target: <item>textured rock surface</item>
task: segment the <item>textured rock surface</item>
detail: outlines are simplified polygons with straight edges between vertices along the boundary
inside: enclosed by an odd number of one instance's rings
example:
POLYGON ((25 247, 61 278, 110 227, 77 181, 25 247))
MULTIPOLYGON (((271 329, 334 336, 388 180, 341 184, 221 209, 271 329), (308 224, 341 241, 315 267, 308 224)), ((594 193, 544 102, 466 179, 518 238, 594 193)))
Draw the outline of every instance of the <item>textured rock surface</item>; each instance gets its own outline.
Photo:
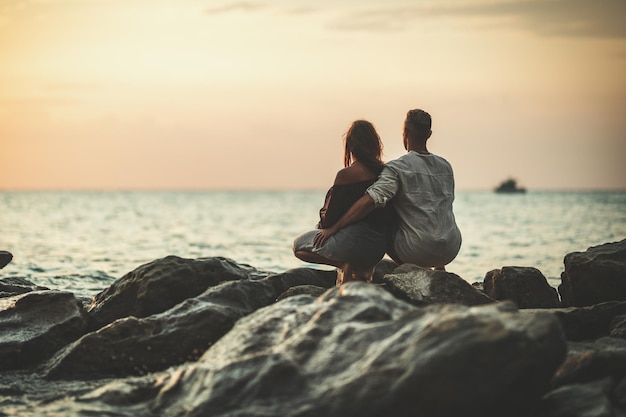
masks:
MULTIPOLYGON (((550 309, 550 313, 555 315, 561 322, 567 340, 578 341, 601 338, 609 335, 611 328, 611 324, 616 317, 626 314, 626 302, 607 302, 591 306, 583 307, 570 307, 566 308, 550 309)), ((520 311, 523 314, 533 314, 544 310, 528 309, 520 311)))
POLYGON ((476 305, 490 303, 495 301, 455 274, 442 271, 437 271, 426 269, 410 264, 404 264, 385 276, 383 280, 388 290, 397 297, 405 300, 415 305, 420 306, 437 303, 453 303, 467 305, 476 305))
POLYGON ((114 382, 77 399, 67 399, 47 405, 38 411, 52 413, 71 409, 74 415, 108 414, 113 409, 118 415, 153 416, 209 415, 214 416, 382 416, 513 416, 536 404, 547 388, 552 374, 565 356, 565 343, 557 320, 550 314, 539 314, 532 317, 519 314, 512 305, 499 304, 477 307, 453 305, 416 308, 393 297, 379 286, 360 283, 350 283, 329 291, 317 300, 309 296, 294 296, 260 310, 238 321, 234 328, 204 354, 197 363, 138 379, 114 382))
POLYGON ((617 338, 605 337, 593 341, 583 342, 568 342, 568 354, 567 358, 555 373, 552 383, 552 387, 559 387, 565 385, 579 383, 584 383, 605 378, 610 377, 618 381, 626 377, 626 340, 617 338))
POLYGON ((9 297, 20 294, 33 291, 38 291, 49 290, 48 288, 39 286, 29 281, 24 278, 16 277, 9 277, 7 278, 0 279, 0 298, 9 297))
POLYGON ((199 296, 188 300, 165 312, 144 318, 129 317, 117 320, 95 332, 88 334, 62 350, 47 362, 45 372, 49 378, 96 378, 144 374, 196 359, 202 355, 205 350, 231 329, 238 319, 262 307, 273 303, 276 298, 273 288, 269 283, 262 281, 241 280, 232 282, 226 282, 209 289, 199 296))
POLYGON ((527 267, 506 266, 499 269, 489 271, 486 275, 483 282, 483 291, 492 298, 498 300, 511 300, 520 308, 555 308, 560 306, 560 301, 556 289, 549 285, 544 275, 537 268, 527 267))
POLYGON ((564 306, 582 306, 591 305, 607 301, 626 301, 626 239, 621 241, 588 248, 585 252, 574 252, 566 255, 564 259, 565 269, 561 276, 562 283, 559 287, 559 292, 564 306))
POLYGON ((203 292, 208 288, 225 281, 248 279, 256 270, 237 263, 227 258, 217 257, 197 259, 186 259, 173 256, 169 256, 138 267, 119 279, 108 288, 95 296, 88 310, 90 319, 90 329, 95 330, 118 319, 130 316, 143 317, 162 312, 189 298, 195 297, 203 292))
POLYGON ((321 270, 310 268, 294 268, 282 273, 270 275, 265 280, 273 285, 277 294, 281 294, 293 287, 305 285, 310 285, 325 288, 330 288, 335 285, 336 277, 336 270, 321 270))
POLYGON ((615 417, 614 411, 610 398, 610 394, 613 388, 614 381, 610 379, 595 381, 583 384, 575 384, 561 387, 551 392, 543 399, 540 410, 534 415, 537 417, 615 417))
POLYGON ((0 369, 17 369, 31 366, 49 357, 57 350, 82 336, 86 330, 86 315, 79 302, 72 293, 55 291, 37 291, 0 299, 0 369))

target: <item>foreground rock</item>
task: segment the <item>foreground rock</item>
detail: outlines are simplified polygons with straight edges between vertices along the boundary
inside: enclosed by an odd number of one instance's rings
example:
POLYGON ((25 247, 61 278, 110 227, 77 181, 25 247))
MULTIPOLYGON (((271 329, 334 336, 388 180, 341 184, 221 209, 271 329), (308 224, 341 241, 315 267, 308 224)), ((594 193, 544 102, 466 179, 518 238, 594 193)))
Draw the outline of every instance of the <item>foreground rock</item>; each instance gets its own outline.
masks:
POLYGON ((502 268, 490 271, 486 275, 483 282, 483 290, 487 295, 496 300, 511 300, 520 308, 555 308, 560 306, 557 290, 549 285, 546 278, 538 269, 530 267, 524 267, 506 266, 502 268))
POLYGON ((277 296, 271 284, 265 281, 240 280, 232 282, 227 282, 209 289, 199 296, 188 300, 165 312, 144 318, 129 317, 117 320, 113 323, 83 337, 60 351, 46 364, 45 371, 48 378, 61 379, 75 378, 88 379, 118 376, 138 375, 165 369, 170 366, 197 359, 214 343, 231 329, 235 322, 242 317, 274 302, 277 296))
POLYGON ((437 271, 426 269, 410 264, 403 264, 384 277, 383 281, 389 291, 397 297, 417 306, 439 303, 451 303, 467 305, 477 305, 491 303, 495 301, 457 275, 443 271, 437 271))
POLYGON ((141 266, 119 279, 104 291, 96 295, 88 309, 90 320, 90 329, 95 330, 118 319, 130 316, 143 317, 162 312, 189 298, 195 297, 207 289, 225 281, 231 281, 251 278, 258 271, 253 268, 239 264, 227 258, 217 257, 197 259, 186 259, 174 256, 169 256, 141 266))
POLYGON ((626 301, 626 239, 621 241, 588 248, 585 252, 575 252, 566 255, 564 259, 565 269, 561 276, 562 282, 558 289, 564 306, 586 306, 608 301, 626 301))
MULTIPOLYGON (((36 411, 51 414, 68 411, 77 416, 95 415, 174 416, 190 415, 231 416, 383 416, 519 416, 536 406, 548 387, 552 375, 565 356, 565 343, 557 320, 551 314, 520 315, 510 303, 471 307, 453 305, 416 308, 393 297, 379 286, 360 283, 350 283, 328 291, 318 299, 305 295, 290 297, 243 318, 196 362, 165 373, 110 384, 74 400, 68 399, 50 404, 36 411)), ((23 410, 23 415, 31 415, 32 410, 23 410)))
POLYGON ((16 369, 29 367, 49 357, 57 350, 78 338, 85 333, 87 322, 85 314, 79 302, 72 293, 55 291, 37 291, 0 299, 0 369, 16 369))

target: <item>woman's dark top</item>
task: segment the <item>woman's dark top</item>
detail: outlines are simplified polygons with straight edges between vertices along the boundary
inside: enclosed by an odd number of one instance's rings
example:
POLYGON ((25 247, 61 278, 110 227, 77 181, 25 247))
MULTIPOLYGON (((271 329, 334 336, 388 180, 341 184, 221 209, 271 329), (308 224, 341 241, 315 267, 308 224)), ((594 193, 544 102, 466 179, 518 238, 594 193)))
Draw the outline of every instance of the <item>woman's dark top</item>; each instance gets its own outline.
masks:
MULTIPOLYGON (((328 228, 335 224, 352 205, 364 195, 367 188, 375 182, 377 178, 350 184, 333 185, 328 191, 326 195, 324 205, 320 210, 320 221, 317 228, 328 228)), ((386 206, 383 208, 377 208, 362 220, 367 222, 373 227, 382 231, 387 224, 391 221, 390 215, 390 211, 386 206)))

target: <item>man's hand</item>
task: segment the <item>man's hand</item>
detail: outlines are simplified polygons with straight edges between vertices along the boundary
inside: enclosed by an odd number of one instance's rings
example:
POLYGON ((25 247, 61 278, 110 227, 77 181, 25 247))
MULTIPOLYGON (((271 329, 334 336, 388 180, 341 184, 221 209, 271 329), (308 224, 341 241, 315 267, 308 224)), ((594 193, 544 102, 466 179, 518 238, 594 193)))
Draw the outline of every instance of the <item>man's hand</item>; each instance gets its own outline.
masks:
POLYGON ((314 247, 321 247, 327 240, 331 236, 337 233, 341 229, 358 221, 364 218, 375 209, 374 201, 369 194, 365 194, 351 206, 345 214, 331 227, 324 229, 320 229, 314 239, 314 247))
POLYGON ((338 230, 333 227, 325 229, 320 229, 314 239, 314 247, 318 248, 324 245, 328 238, 335 234, 338 230))

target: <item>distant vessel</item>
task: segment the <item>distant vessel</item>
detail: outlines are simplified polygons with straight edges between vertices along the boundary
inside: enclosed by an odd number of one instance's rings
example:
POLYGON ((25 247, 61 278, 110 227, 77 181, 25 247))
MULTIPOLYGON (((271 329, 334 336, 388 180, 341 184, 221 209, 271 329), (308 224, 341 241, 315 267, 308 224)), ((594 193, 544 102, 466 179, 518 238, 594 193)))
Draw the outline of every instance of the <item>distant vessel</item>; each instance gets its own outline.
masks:
POLYGON ((493 190, 497 193, 524 193, 526 192, 526 188, 522 187, 518 187, 515 179, 509 179, 504 181, 497 187, 493 190))

